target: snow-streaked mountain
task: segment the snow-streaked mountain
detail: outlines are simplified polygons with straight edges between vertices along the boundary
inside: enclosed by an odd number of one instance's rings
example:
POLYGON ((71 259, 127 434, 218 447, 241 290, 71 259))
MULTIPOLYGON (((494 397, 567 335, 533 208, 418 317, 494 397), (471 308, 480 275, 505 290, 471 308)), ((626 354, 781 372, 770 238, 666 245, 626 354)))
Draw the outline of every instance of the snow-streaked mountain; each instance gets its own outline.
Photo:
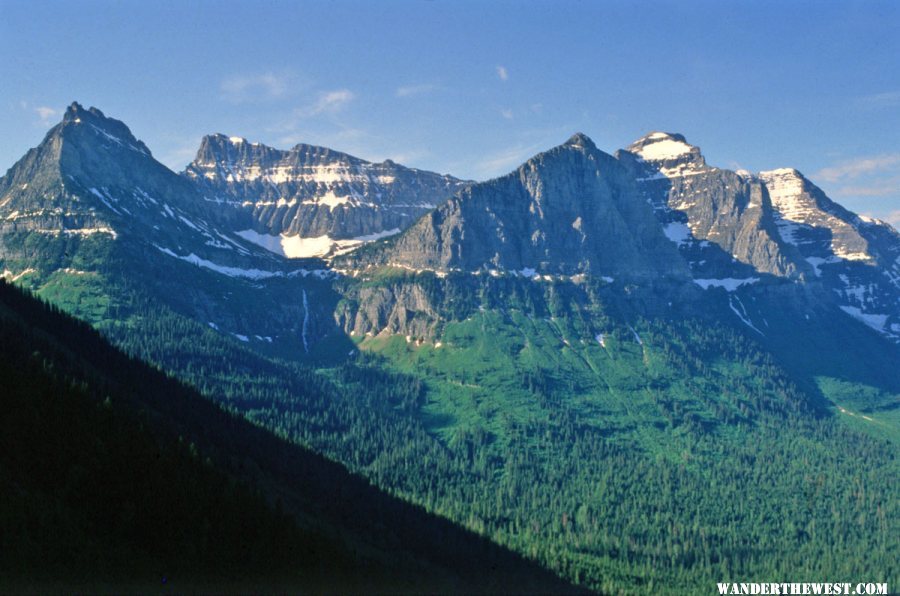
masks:
POLYGON ((900 339, 900 234, 890 225, 882 221, 854 214, 833 201, 795 169, 786 168, 759 173, 771 200, 773 216, 781 239, 796 249, 802 259, 811 266, 814 274, 828 289, 835 293, 840 306, 845 311, 881 333, 900 339))
POLYGON ((680 135, 653 131, 616 155, 634 171, 644 199, 651 204, 657 217, 689 263, 696 281, 706 287, 721 285, 712 280, 743 280, 750 284, 762 274, 826 287, 843 310, 889 337, 900 338, 900 236, 889 224, 855 215, 834 202, 795 169, 785 168, 756 174, 710 167, 699 150, 680 135))
MULTIPOLYGON (((338 267, 361 276, 385 266, 444 275, 455 272, 528 277, 536 280, 587 275, 630 283, 683 280, 703 290, 724 289, 728 291, 777 288, 781 299, 806 304, 832 304, 888 337, 900 339, 900 235, 885 223, 856 216, 829 199, 795 170, 784 169, 755 175, 745 171, 736 172, 708 165, 700 149, 678 134, 652 132, 613 156, 600 152, 590 139, 580 133, 559 147, 537 155, 509 175, 465 189, 397 237, 339 260, 338 267)), ((763 316, 753 314, 736 295, 729 299, 730 310, 745 324, 762 334, 763 316)), ((371 312, 388 312, 389 306, 366 307, 371 312)))
POLYGON ((73 102, 58 125, 52 128, 39 146, 31 150, 0 179, 0 274, 37 291, 64 301, 74 313, 87 317, 125 316, 133 308, 135 295, 195 318, 214 329, 243 341, 279 345, 305 352, 312 337, 332 315, 323 300, 329 274, 318 265, 300 265, 273 254, 224 226, 192 182, 161 165, 123 123, 108 117, 95 108, 86 109, 73 102), (247 313, 247 302, 267 311, 264 318, 247 313))
POLYGON ((203 203, 193 185, 155 160, 149 150, 122 122, 107 117, 97 108, 86 109, 74 102, 66 111, 62 121, 50 130, 41 144, 27 153, 0 181, 0 230, 4 235, 1 254, 17 254, 24 248, 9 239, 23 233, 36 233, 51 237, 85 238, 91 236, 105 237, 128 249, 137 245, 155 247, 167 254, 236 266, 268 254, 237 237, 215 228, 206 220, 203 203))
MULTIPOLYGON (((600 151, 586 135, 576 134, 564 144, 534 157, 509 175, 467 188, 417 222, 388 247, 380 258, 389 265, 418 270, 481 272, 495 271, 526 276, 593 274, 597 276, 642 279, 665 277, 687 279, 689 274, 686 265, 653 217, 652 209, 644 202, 635 200, 638 187, 628 171, 613 157, 600 151)), ((368 252, 358 257, 351 256, 348 261, 366 266, 377 263, 368 252)))
POLYGON ((388 160, 380 163, 373 163, 327 148, 301 144, 287 151, 276 149, 238 137, 228 137, 218 134, 204 137, 195 159, 182 174, 194 183, 208 203, 219 205, 232 226, 246 239, 288 257, 331 256, 353 248, 365 242, 396 234, 467 184, 453 177, 405 167, 388 160))
MULTIPOLYGON (((524 278, 538 282, 595 278, 629 291, 635 286, 681 288, 658 302, 691 301, 697 292, 727 290, 731 312, 749 327, 765 335, 765 317, 739 298, 754 290, 794 304, 800 313, 812 303, 841 310, 889 338, 900 339, 900 234, 887 224, 855 215, 835 203, 796 170, 783 169, 757 174, 714 167, 682 135, 653 132, 612 156, 601 151, 582 133, 531 159, 508 175, 477 185, 387 162, 373 164, 329 149, 300 145, 287 152, 219 134, 204 139, 196 160, 180 176, 159 163, 123 123, 75 103, 61 121, 0 180, 0 274, 37 288, 65 288, 78 275, 82 284, 90 275, 121 276, 152 288, 166 302, 243 341, 288 342, 306 354, 329 332, 339 292, 329 289, 332 277, 346 273, 365 276, 380 268, 524 278), (320 263, 309 267, 289 260, 298 256, 334 256, 337 272, 320 263)), ((377 306, 359 299, 359 308, 371 312, 398 312, 401 321, 423 305, 421 295, 408 294, 409 304, 379 293, 377 306)))
POLYGON ((639 185, 642 198, 649 203, 671 239, 677 243, 682 253, 688 260, 695 277, 703 279, 735 277, 742 278, 761 273, 794 278, 800 274, 794 262, 784 254, 771 213, 765 207, 765 189, 759 180, 745 172, 735 172, 708 166, 698 147, 691 145, 680 135, 656 132, 647 135, 617 154, 618 158, 631 169, 639 185))

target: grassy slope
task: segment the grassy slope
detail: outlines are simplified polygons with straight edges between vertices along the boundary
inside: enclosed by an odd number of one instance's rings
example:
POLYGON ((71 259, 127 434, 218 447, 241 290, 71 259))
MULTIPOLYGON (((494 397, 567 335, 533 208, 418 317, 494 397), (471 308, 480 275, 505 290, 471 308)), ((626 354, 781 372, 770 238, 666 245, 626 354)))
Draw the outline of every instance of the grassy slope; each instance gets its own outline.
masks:
MULTIPOLYGON (((427 401, 419 414, 425 426, 451 446, 475 439, 483 457, 500 473, 517 454, 530 453, 542 467, 534 477, 550 484, 554 466, 568 467, 572 452, 544 437, 563 436, 574 427, 579 436, 594 436, 639 454, 649 481, 674 464, 686 470, 684 484, 695 488, 679 493, 698 507, 693 513, 673 511, 659 519, 658 503, 635 507, 658 519, 658 525, 700 523, 703 531, 721 542, 717 572, 694 563, 696 576, 687 580, 672 561, 646 566, 617 560, 615 542, 587 530, 570 539, 554 538, 567 555, 554 554, 560 567, 575 577, 587 576, 585 569, 604 569, 606 589, 634 589, 652 579, 669 584, 669 589, 697 589, 697 580, 707 574, 709 581, 740 569, 738 577, 775 578, 867 568, 859 553, 866 552, 868 537, 850 534, 824 512, 846 507, 847 491, 814 489, 813 509, 797 508, 796 495, 810 495, 810 483, 852 483, 879 488, 876 499, 856 509, 859 516, 883 516, 872 528, 886 541, 886 507, 896 511, 897 431, 889 412, 871 412, 871 420, 841 414, 826 401, 834 392, 805 393, 796 388, 741 328, 715 330, 702 320, 697 327, 675 321, 639 321, 637 317, 584 315, 607 308, 572 304, 539 315, 514 302, 501 309, 484 308, 459 321, 446 324, 440 337, 429 339, 384 335, 361 339, 361 349, 384 357, 392 368, 423 378, 429 388, 427 401), (748 538, 763 528, 772 535, 759 537, 756 547, 783 561, 775 565, 764 557, 739 552, 754 540, 730 541, 733 532, 748 538), (812 544, 810 537, 816 526, 831 526, 847 543, 812 544), (877 455, 848 447, 854 441, 873 446, 877 455), (754 517, 777 516, 753 530, 754 517), (740 503, 741 511, 728 511, 722 500, 740 503), (775 470, 762 462, 778 462, 775 470), (603 333, 603 347, 596 335, 603 333)), ((570 506, 557 505, 557 513, 578 509, 576 504, 603 503, 625 519, 633 514, 607 495, 575 496, 603 475, 574 466, 566 480, 570 506)), ((534 538, 496 519, 483 522, 520 550, 534 549, 534 538)), ((868 390, 858 380, 843 387, 843 396, 868 390)), ((636 547, 636 561, 659 560, 645 547, 636 547)), ((898 570, 882 561, 876 572, 895 578, 898 570)), ((873 399, 884 405, 884 389, 873 399)), ((608 528, 626 529, 620 523, 608 522, 608 528)), ((609 465, 597 460, 587 465, 609 465)))

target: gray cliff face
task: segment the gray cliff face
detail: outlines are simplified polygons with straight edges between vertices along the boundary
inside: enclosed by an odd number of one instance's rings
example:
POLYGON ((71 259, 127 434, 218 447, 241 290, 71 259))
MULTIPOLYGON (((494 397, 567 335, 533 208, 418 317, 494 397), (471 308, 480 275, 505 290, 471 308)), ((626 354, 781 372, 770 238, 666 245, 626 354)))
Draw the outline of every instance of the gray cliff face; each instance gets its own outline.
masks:
POLYGON ((891 226, 876 220, 859 217, 834 202, 796 170, 788 168, 753 174, 708 167, 699 150, 679 135, 656 132, 643 137, 616 156, 632 171, 645 197, 669 237, 678 243, 680 252, 690 264, 694 279, 752 279, 763 274, 807 284, 814 288, 824 288, 844 311, 889 337, 900 338, 900 236, 891 226))
MULTIPOLYGON (((104 116, 97 108, 86 109, 74 102, 67 110, 62 122, 49 131, 43 142, 15 165, 0 182, 0 228, 4 235, 17 232, 29 232, 51 237, 63 236, 113 241, 136 250, 151 244, 183 255, 188 253, 233 260, 250 254, 248 249, 226 240, 209 227, 201 212, 203 204, 192 185, 155 160, 144 144, 135 138, 124 123, 104 116)), ((5 252, 18 251, 16 246, 3 242, 5 252)))
POLYGON ((815 185, 795 169, 781 169, 759 173, 771 199, 772 212, 778 233, 784 242, 791 247, 803 264, 811 268, 813 278, 834 294, 837 303, 847 313, 880 332, 900 340, 900 235, 892 226, 878 220, 855 215, 832 201, 815 185))
POLYGON ((386 235, 406 229, 414 220, 465 186, 465 182, 452 177, 405 167, 388 160, 380 163, 372 163, 331 149, 301 144, 286 152, 236 137, 212 135, 204 138, 196 157, 182 174, 195 184, 207 202, 219 204, 237 231, 251 229, 260 233, 311 238, 326 236, 335 240, 386 235))
POLYGON ((599 276, 645 279, 664 277, 687 280, 690 272, 674 246, 664 235, 649 206, 638 197, 634 181, 616 159, 598 150, 588 138, 578 134, 563 145, 534 157, 509 175, 465 189, 422 219, 383 249, 348 259, 364 267, 380 260, 390 265, 419 270, 476 272, 497 270, 527 276, 592 274, 599 276))
POLYGON ((347 333, 353 335, 400 334, 422 338, 433 338, 438 336, 441 323, 446 320, 440 305, 417 283, 386 286, 362 287, 353 293, 358 306, 354 307, 346 303, 338 307, 334 317, 337 325, 347 333))
POLYGON ((650 203, 669 237, 678 243, 682 253, 689 260, 695 278, 743 277, 755 272, 797 279, 807 268, 799 267, 778 236, 763 183, 747 173, 738 173, 708 166, 697 147, 688 144, 683 136, 657 132, 643 137, 618 154, 619 159, 632 171, 646 200, 650 203))

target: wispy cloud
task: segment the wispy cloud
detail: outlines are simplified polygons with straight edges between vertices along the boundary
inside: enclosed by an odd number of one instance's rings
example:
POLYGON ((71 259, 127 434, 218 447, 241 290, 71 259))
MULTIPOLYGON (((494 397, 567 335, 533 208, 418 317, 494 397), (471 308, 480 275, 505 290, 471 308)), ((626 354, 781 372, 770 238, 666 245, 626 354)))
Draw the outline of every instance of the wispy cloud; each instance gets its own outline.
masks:
POLYGON ((512 110, 510 109, 502 109, 500 113, 504 119, 512 120, 514 118, 514 114, 512 110))
POLYGON ((864 107, 877 108, 891 107, 900 106, 900 90, 896 90, 867 95, 858 98, 858 103, 864 107))
POLYGON ((423 95, 434 92, 439 88, 436 84, 426 83, 424 84, 418 84, 398 87, 395 92, 395 96, 399 98, 405 98, 423 95))
POLYGON ((50 107, 43 106, 33 107, 33 110, 37 115, 42 126, 50 126, 57 120, 60 115, 60 111, 50 107))
POLYGON ((501 81, 507 81, 509 77, 508 71, 506 67, 499 64, 496 68, 497 75, 501 81))
POLYGON ((334 114, 341 111, 351 102, 355 99, 355 94, 351 91, 347 89, 327 91, 319 93, 317 100, 308 106, 302 107, 297 110, 298 115, 304 117, 309 117, 324 114, 334 114))
POLYGON ((887 215, 884 219, 889 223, 895 227, 896 229, 900 230, 900 210, 894 210, 887 215))
POLYGON ((242 103, 252 101, 266 101, 286 98, 299 83, 296 76, 290 73, 265 72, 257 74, 246 74, 234 75, 223 80, 220 85, 220 89, 223 99, 235 103, 242 103))
POLYGON ((857 158, 840 162, 832 166, 824 168, 814 175, 818 178, 833 183, 851 180, 863 175, 872 174, 900 167, 900 153, 888 153, 872 156, 857 158))

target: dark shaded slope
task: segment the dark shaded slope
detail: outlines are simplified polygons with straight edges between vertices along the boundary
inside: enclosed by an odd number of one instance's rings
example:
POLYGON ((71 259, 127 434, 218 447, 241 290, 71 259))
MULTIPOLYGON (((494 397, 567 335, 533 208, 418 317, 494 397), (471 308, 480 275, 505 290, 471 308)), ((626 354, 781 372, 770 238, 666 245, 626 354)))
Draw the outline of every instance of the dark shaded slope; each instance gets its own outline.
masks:
POLYGON ((310 452, 288 444, 227 413, 156 370, 121 354, 91 329, 3 283, 0 287, 0 376, 3 380, 0 444, 0 590, 244 590, 304 590, 452 592, 562 592, 572 590, 543 571, 487 541, 376 490, 340 466, 310 452))

